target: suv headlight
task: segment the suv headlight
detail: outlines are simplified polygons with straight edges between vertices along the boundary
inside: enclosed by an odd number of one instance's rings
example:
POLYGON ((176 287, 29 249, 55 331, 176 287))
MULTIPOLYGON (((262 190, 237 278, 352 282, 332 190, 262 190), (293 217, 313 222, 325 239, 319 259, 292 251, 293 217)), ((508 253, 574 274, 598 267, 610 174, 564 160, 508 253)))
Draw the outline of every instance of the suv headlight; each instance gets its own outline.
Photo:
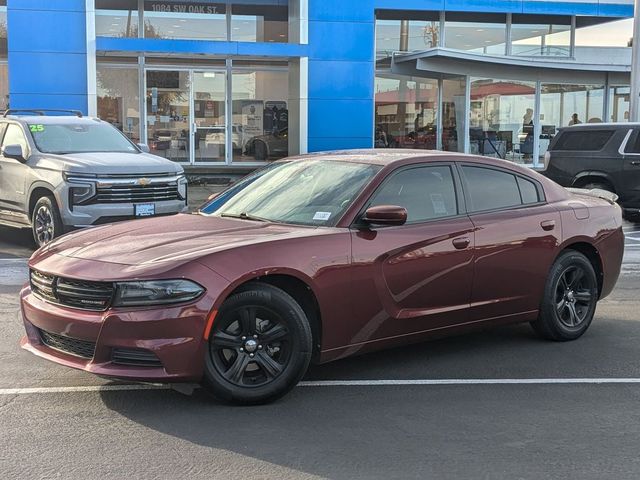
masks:
POLYGON ((181 199, 185 200, 186 202, 187 198, 187 188, 188 182, 185 176, 183 175, 182 175, 178 177, 178 193, 181 199))
POLYGON ((95 184, 71 184, 69 191, 69 196, 71 205, 78 205, 83 203, 95 196, 96 192, 95 188, 95 184))
POLYGON ((174 280, 160 280, 125 282, 117 282, 114 300, 112 305, 116 307, 123 306, 137 306, 160 305, 186 302, 196 299, 204 293, 205 289, 198 284, 189 280, 179 279, 174 280))

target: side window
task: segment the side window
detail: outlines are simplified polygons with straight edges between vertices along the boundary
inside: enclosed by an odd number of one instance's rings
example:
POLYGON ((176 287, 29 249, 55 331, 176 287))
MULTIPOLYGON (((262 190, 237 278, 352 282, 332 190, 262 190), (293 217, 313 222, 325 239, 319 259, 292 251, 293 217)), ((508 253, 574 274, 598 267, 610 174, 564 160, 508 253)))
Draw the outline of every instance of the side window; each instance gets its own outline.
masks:
POLYGON ((567 131, 563 131, 553 147, 553 150, 576 151, 598 151, 602 150, 613 134, 615 130, 607 130, 587 129, 589 130, 567 131))
POLYGON ((451 166, 425 166, 424 167, 410 168, 392 175, 373 196, 370 206, 387 205, 395 205, 405 207, 408 213, 407 222, 416 222, 455 215, 458 213, 455 186, 451 166))
POLYGON ((515 175, 505 172, 481 167, 469 166, 462 166, 471 203, 470 207, 470 211, 475 212, 490 210, 521 205, 520 191, 518 185, 515 175))
POLYGON ((23 148, 23 153, 26 155, 29 150, 27 141, 22 130, 18 125, 14 124, 9 124, 6 130, 2 144, 3 147, 10 145, 19 145, 23 148))
POLYGON ((525 179, 521 177, 517 177, 517 181, 521 196, 522 202, 524 204, 531 204, 538 203, 540 200, 538 190, 535 184, 531 181, 525 179))
POLYGON ((629 142, 627 144, 625 149, 625 153, 636 153, 640 154, 640 131, 636 130, 634 131, 635 135, 635 140, 633 140, 634 138, 633 133, 632 135, 629 142))

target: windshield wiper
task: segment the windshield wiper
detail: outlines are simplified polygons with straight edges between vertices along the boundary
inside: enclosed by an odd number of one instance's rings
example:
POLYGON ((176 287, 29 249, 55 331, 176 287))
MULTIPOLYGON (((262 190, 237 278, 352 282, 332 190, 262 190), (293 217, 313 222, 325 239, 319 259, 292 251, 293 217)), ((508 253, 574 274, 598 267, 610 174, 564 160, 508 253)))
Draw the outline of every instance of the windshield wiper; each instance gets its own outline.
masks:
POLYGON ((242 212, 238 214, 230 213, 221 213, 219 217, 235 218, 239 219, 255 221, 264 222, 270 222, 270 220, 255 216, 249 214, 245 212, 242 212))

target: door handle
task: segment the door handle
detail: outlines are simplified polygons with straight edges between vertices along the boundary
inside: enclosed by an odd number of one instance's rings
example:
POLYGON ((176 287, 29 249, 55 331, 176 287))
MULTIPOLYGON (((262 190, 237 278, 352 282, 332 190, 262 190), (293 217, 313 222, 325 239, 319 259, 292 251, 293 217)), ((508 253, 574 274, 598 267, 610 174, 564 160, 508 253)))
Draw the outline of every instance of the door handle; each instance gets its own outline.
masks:
POLYGON ((640 166, 640 161, 632 161, 629 163, 633 166, 640 166))
POLYGON ((454 238, 452 242, 453 246, 457 249, 464 249, 468 247, 470 243, 470 239, 467 237, 461 237, 457 238, 454 238))
POLYGON ((556 224, 554 220, 545 220, 540 222, 540 226, 541 226, 543 230, 548 231, 552 230, 555 228, 555 224, 556 224))

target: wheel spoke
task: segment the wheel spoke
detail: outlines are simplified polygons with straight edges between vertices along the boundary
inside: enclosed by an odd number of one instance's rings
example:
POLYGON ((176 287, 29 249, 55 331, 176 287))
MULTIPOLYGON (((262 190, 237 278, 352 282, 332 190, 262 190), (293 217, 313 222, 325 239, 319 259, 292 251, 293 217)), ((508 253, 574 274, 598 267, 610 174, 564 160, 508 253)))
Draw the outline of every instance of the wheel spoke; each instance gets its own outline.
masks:
POLYGON ((576 268, 572 277, 571 281, 569 282, 569 286, 570 288, 574 288, 577 286, 584 276, 584 272, 582 268, 576 268))
POLYGON ((569 286, 567 282, 566 276, 566 272, 561 276, 560 281, 561 288, 565 291, 568 290, 569 286))
POLYGON ((244 335, 250 335, 254 333, 256 329, 256 309, 252 307, 247 307, 240 310, 240 322, 241 330, 244 335))
POLYGON ((242 378, 249 363, 250 359, 247 355, 242 354, 238 354, 232 364, 229 368, 224 374, 227 379, 232 382, 237 384, 241 382, 242 378))
POLYGON ((225 349, 223 348, 232 349, 236 349, 242 346, 242 340, 238 337, 229 334, 224 332, 216 332, 213 336, 211 340, 212 345, 216 348, 225 349))
POLYGON ((286 336, 287 336, 288 332, 286 328, 279 324, 277 324, 262 334, 260 339, 262 343, 267 345, 272 343, 286 336))
POLYGON ((282 370, 283 366, 276 361, 264 351, 259 351, 256 356, 255 360, 258 365, 268 376, 273 377, 277 376, 282 370))
POLYGON ((569 314, 569 319, 568 319, 570 326, 576 326, 580 321, 580 319, 576 309, 574 303, 568 302, 570 303, 567 303, 569 314))
POLYGON ((565 296, 563 296, 560 301, 556 304, 558 312, 560 313, 564 309, 566 305, 566 301, 564 297, 565 296))
POLYGON ((589 304, 591 301, 592 297, 592 293, 588 290, 579 290, 581 291, 576 291, 574 294, 576 301, 583 303, 589 304))

